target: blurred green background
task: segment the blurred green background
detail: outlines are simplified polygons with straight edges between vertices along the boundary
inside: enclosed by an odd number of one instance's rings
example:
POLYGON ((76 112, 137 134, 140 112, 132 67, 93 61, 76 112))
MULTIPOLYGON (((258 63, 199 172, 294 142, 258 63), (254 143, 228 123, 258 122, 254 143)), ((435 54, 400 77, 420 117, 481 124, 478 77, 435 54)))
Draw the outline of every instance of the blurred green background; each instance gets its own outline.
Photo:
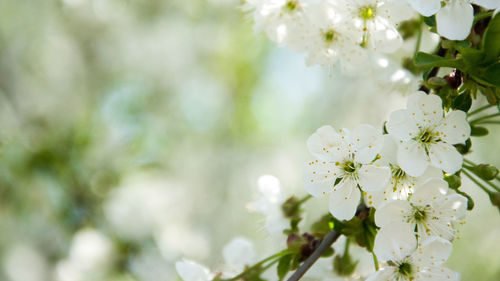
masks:
MULTIPOLYGON (((279 178, 285 195, 305 195, 301 182, 302 165, 309 157, 305 144, 307 137, 317 128, 325 124, 341 127, 352 127, 361 122, 380 127, 391 111, 405 105, 403 93, 415 88, 418 79, 399 69, 396 62, 408 54, 404 50, 389 60, 380 57, 376 62, 382 67, 354 76, 344 76, 335 68, 306 68, 302 56, 273 45, 262 35, 256 35, 238 0, 45 0, 0 0, 0 280, 19 281, 178 280, 173 264, 184 256, 216 269, 222 262, 221 247, 234 236, 246 236, 255 243, 260 258, 284 246, 284 238, 278 243, 265 232, 261 215, 247 212, 245 205, 258 197, 257 180, 260 175, 273 174, 279 178)), ((464 187, 477 202, 469 216, 447 266, 463 273, 463 280, 500 280, 500 214, 478 188, 469 184, 464 187)), ((493 127, 488 137, 473 141, 475 150, 470 159, 500 165, 500 153, 487 147, 498 142, 500 131, 493 127)), ((327 211, 326 200, 313 199, 307 203, 309 223, 327 211)))

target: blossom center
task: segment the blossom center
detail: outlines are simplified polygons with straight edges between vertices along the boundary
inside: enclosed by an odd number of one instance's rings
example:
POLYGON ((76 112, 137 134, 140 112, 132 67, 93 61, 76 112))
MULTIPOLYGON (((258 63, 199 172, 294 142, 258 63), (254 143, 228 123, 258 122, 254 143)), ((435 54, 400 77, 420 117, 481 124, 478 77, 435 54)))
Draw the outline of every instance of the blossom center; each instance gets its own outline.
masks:
POLYGON ((432 132, 431 132, 428 130, 423 130, 420 134, 418 138, 419 138, 420 142, 424 143, 428 143, 432 142, 434 138, 432 132))
POLYGON ((328 31, 323 32, 323 37, 325 42, 328 43, 332 43, 336 38, 336 34, 335 30, 331 29, 326 30, 328 31))
POLYGON ((411 264, 407 262, 404 262, 398 265, 398 272, 399 274, 407 277, 411 276, 413 269, 412 271, 412 266, 411 264))
POLYGON ((360 165, 355 163, 352 161, 348 161, 344 163, 343 162, 342 167, 344 171, 347 175, 351 175, 355 173, 360 166, 360 165))
POLYGON ((298 2, 295 0, 288 0, 284 6, 284 10, 287 12, 293 12, 298 6, 298 2))
POLYGON ((359 15, 361 19, 365 20, 369 20, 375 17, 375 13, 376 9, 374 6, 364 6, 359 9, 359 15))
POLYGON ((391 170, 393 178, 397 181, 403 180, 406 176, 406 173, 398 166, 392 166, 391 164, 391 170))
POLYGON ((415 207, 413 216, 416 222, 422 222, 426 220, 427 214, 425 210, 426 209, 420 208, 416 208, 415 207))

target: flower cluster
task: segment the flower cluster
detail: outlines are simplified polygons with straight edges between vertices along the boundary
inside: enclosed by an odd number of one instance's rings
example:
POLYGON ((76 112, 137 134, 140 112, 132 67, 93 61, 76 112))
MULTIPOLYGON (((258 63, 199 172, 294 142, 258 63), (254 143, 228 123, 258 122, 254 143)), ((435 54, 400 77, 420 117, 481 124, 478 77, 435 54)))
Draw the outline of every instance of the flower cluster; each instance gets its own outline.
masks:
POLYGON ((423 16, 436 16, 437 31, 440 35, 452 40, 465 40, 470 33, 474 19, 474 10, 471 4, 475 4, 483 7, 487 9, 497 9, 500 5, 500 1, 496 0, 448 0, 444 1, 440 0, 407 0, 412 7, 423 16))
POLYGON ((329 126, 320 127, 307 141, 307 147, 315 159, 306 163, 304 174, 305 188, 312 196, 319 197, 330 194, 330 213, 339 220, 348 220, 352 218, 362 197, 365 204, 375 208, 375 224, 382 229, 376 235, 374 252, 389 265, 368 280, 427 280, 431 277, 438 281, 443 273, 447 278, 455 278, 456 274, 434 266, 444 262, 449 254, 435 252, 442 248, 450 252, 450 243, 455 237, 454 224, 464 219, 468 199, 463 196, 450 191, 447 182, 443 180, 443 173, 454 174, 462 168, 462 156, 453 145, 463 143, 469 138, 471 130, 463 111, 455 110, 444 112, 440 96, 417 92, 408 97, 407 109, 394 111, 386 124, 387 134, 383 135, 370 125, 361 125, 350 131, 346 129, 336 130, 329 126), (443 259, 433 260, 427 256, 443 255, 443 259))
POLYGON ((265 32, 270 39, 281 45, 286 45, 295 51, 308 53, 306 60, 308 65, 331 65, 339 63, 344 70, 355 69, 367 62, 368 50, 385 53, 392 53, 401 47, 403 40, 397 29, 398 23, 411 17, 412 13, 407 3, 395 0, 363 0, 359 1, 337 0, 326 0, 322 1, 310 0, 246 0, 245 9, 252 11, 256 30, 265 32))

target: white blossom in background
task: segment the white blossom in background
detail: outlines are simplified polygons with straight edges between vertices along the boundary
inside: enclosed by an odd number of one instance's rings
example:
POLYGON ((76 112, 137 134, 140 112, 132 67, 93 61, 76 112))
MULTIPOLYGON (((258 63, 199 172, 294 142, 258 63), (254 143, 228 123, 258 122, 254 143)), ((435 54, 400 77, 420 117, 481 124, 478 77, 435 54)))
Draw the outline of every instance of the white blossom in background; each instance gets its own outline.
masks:
POLYGON ((302 33, 302 29, 304 25, 304 13, 307 8, 310 1, 306 0, 246 0, 243 9, 251 12, 254 23, 254 28, 256 32, 264 31, 271 40, 279 44, 290 44, 293 50, 295 45, 294 40, 302 33))
POLYGON ((380 261, 384 261, 386 265, 369 277, 367 281, 434 281, 448 280, 453 281, 461 279, 459 274, 441 266, 451 255, 452 247, 451 243, 444 239, 437 237, 433 237, 424 242, 421 246, 417 248, 417 240, 410 226, 402 227, 398 225, 389 225, 379 231, 375 239, 374 248, 374 252, 380 261))
POLYGON ((91 228, 87 228, 79 231, 74 235, 69 252, 69 256, 65 259, 58 262, 55 271, 55 279, 61 281, 74 281, 97 280, 103 277, 108 269, 111 265, 112 255, 112 243, 109 238, 99 231, 91 228))
POLYGON ((429 165, 439 168, 449 174, 453 174, 460 170, 462 166, 462 156, 452 144, 464 143, 470 136, 470 126, 466 120, 466 113, 459 110, 454 110, 443 115, 442 100, 436 95, 417 92, 408 97, 407 104, 407 109, 399 110, 392 112, 386 125, 387 131, 400 141, 397 153, 397 161, 400 168, 409 175, 416 177, 422 175, 429 165))
POLYGON ((418 187, 408 201, 404 200, 398 200, 390 201, 382 205, 375 213, 375 221, 377 225, 383 229, 388 225, 400 224, 402 228, 409 227, 412 231, 416 228, 418 237, 424 240, 432 236, 437 236, 451 241, 455 236, 454 222, 459 222, 464 218, 467 205, 467 200, 464 196, 457 194, 446 195, 449 189, 447 182, 439 178, 431 178, 418 187))
POLYGON ((255 258, 255 253, 253 243, 247 239, 242 237, 237 237, 233 239, 228 243, 224 246, 222 254, 225 262, 228 267, 232 271, 237 274, 243 270, 246 265, 251 265, 255 258))
POLYGON ((184 259, 175 263, 175 267, 178 274, 184 281, 211 281, 215 276, 219 276, 226 278, 230 278, 237 275, 243 270, 245 265, 249 265, 254 262, 255 256, 254 246, 252 242, 245 238, 241 237, 236 237, 224 246, 222 253, 225 263, 223 272, 217 271, 218 272, 213 272, 203 265, 197 263, 188 259, 184 259))
POLYGON ((377 209, 383 203, 393 200, 406 200, 414 191, 416 186, 433 177, 442 177, 443 175, 441 170, 431 166, 427 167, 426 171, 419 177, 413 177, 407 174, 401 169, 397 163, 397 152, 398 144, 395 138, 390 135, 384 135, 384 144, 380 153, 381 159, 377 162, 382 165, 391 167, 391 179, 384 189, 380 191, 364 191, 365 204, 375 207, 377 209))
POLYGON ((394 52, 402 46, 403 40, 397 29, 398 22, 411 18, 412 13, 409 13, 408 5, 402 1, 392 0, 357 0, 355 1, 345 1, 345 5, 349 14, 349 22, 362 33, 362 44, 367 47, 379 52, 390 53, 394 52))
POLYGON ((264 30, 269 38, 281 45, 285 45, 297 52, 306 52, 306 62, 308 66, 317 65, 326 66, 339 65, 344 72, 350 73, 357 71, 364 70, 369 58, 369 50, 385 53, 392 53, 401 47, 403 41, 397 29, 398 23, 412 17, 413 13, 406 2, 401 0, 360 0, 354 1, 336 0, 246 0, 243 9, 251 12, 257 32, 264 30))
POLYGON ((275 176, 269 175, 261 175, 258 180, 258 188, 262 196, 262 197, 255 201, 248 203, 246 207, 251 211, 256 211, 262 213, 266 216, 265 221, 265 229, 271 234, 281 234, 289 225, 289 221, 284 217, 281 206, 285 199, 282 193, 279 180, 275 176))
POLYGON ((437 30, 440 35, 452 40, 465 40, 470 33, 472 26, 474 17, 472 3, 483 7, 487 9, 495 9, 500 7, 500 1, 496 0, 448 0, 444 1, 440 0, 407 0, 410 5, 418 12, 424 16, 436 15, 436 20, 437 30))
POLYGON ((175 267, 177 272, 183 281, 208 281, 212 280, 215 276, 209 269, 204 266, 192 261, 187 259, 184 259, 175 263, 175 267))
POLYGON ((304 46, 298 49, 305 49, 307 53, 306 62, 308 66, 316 65, 327 66, 339 63, 343 70, 348 72, 359 68, 369 59, 366 50, 361 47, 362 39, 362 32, 353 26, 350 19, 347 15, 344 7, 339 6, 346 4, 340 1, 340 5, 337 1, 322 1, 321 3, 310 7, 306 14, 307 22, 304 27, 305 31, 304 34, 297 34, 304 39, 294 41, 301 42, 304 46))
POLYGON ((330 192, 330 199, 329 208, 332 215, 341 220, 349 219, 353 217, 361 197, 361 190, 372 191, 383 190, 390 178, 390 169, 374 163, 383 144, 382 135, 373 127, 369 125, 359 125, 352 132, 346 129, 342 129, 337 132, 330 126, 324 126, 320 128, 308 139, 307 144, 309 150, 317 159, 307 163, 304 172, 305 188, 312 196, 321 197, 330 192))

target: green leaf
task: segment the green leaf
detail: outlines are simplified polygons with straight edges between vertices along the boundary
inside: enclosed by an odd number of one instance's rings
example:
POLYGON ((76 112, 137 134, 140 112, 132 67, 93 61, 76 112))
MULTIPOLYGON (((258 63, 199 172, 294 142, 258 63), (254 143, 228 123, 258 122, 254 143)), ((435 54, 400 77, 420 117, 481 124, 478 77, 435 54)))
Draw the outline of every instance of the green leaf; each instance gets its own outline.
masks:
POLYGON ((431 27, 435 27, 436 26, 436 22, 435 15, 434 15, 427 17, 423 17, 424 23, 429 26, 431 27))
POLYGON ((460 53, 466 66, 471 67, 478 66, 483 65, 487 54, 483 51, 475 49, 469 48, 465 48, 460 50, 460 53))
POLYGON ((421 52, 419 52, 415 55, 414 59, 415 65, 419 67, 447 67, 463 69, 463 64, 461 59, 447 59, 437 55, 429 54, 421 52))
POLYGON ((467 154, 470 150, 471 146, 471 143, 470 138, 466 140, 465 144, 456 144, 454 145, 459 153, 463 154, 467 154))
POLYGON ((500 12, 494 18, 490 20, 489 24, 484 36, 483 41, 483 49, 486 54, 486 60, 491 61, 497 59, 500 55, 500 12))
POLYGON ((466 112, 470 109, 472 103, 472 99, 470 95, 469 91, 465 91, 465 92, 457 96, 454 100, 452 106, 453 109, 457 109, 466 112))
POLYGON ((291 254, 281 257, 279 260, 277 268, 277 273, 280 281, 283 280, 287 273, 290 271, 292 258, 294 256, 291 254))
MULTIPOLYGON (((497 87, 500 87, 500 62, 496 62, 498 63, 493 64, 486 68, 480 71, 478 77, 482 78, 481 79, 490 83, 497 87)), ((475 72, 470 72, 473 73, 475 72)))
POLYGON ((478 126, 472 126, 471 129, 471 136, 475 136, 478 137, 488 135, 489 132, 487 128, 478 126))

